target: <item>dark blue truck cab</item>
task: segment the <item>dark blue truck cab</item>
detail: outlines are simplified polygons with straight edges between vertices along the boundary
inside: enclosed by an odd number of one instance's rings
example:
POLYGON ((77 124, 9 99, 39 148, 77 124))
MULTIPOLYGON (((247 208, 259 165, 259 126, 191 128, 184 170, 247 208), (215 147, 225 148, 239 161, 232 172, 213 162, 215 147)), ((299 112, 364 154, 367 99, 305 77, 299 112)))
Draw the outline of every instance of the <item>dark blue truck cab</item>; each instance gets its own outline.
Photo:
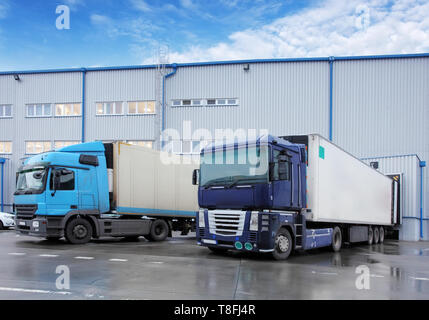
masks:
POLYGON ((338 227, 330 227, 309 229, 306 225, 307 206, 306 165, 307 160, 306 145, 298 143, 291 143, 284 139, 271 136, 262 136, 253 141, 233 142, 235 143, 209 146, 202 150, 200 169, 194 172, 193 183, 199 185, 198 197, 200 209, 197 219, 197 241, 199 245, 205 246, 216 252, 231 250, 271 253, 276 260, 286 259, 293 250, 330 246, 336 251, 341 248, 341 234, 338 227))

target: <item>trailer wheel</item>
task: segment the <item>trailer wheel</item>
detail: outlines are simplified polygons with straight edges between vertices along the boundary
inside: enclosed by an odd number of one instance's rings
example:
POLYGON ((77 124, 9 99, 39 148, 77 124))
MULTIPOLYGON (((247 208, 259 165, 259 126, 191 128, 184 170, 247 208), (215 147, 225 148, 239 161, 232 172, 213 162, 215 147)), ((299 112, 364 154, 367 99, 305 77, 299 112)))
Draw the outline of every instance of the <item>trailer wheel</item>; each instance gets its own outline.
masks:
POLYGON ((273 258, 277 260, 286 260, 289 256, 292 250, 293 243, 291 235, 289 231, 288 230, 284 228, 280 228, 276 235, 274 243, 274 250, 272 253, 273 258))
POLYGON ((380 227, 379 230, 379 243, 383 243, 384 242, 385 232, 384 227, 380 227))
POLYGON ((166 221, 161 219, 157 219, 159 220, 156 220, 152 223, 150 233, 148 238, 152 241, 162 241, 166 239, 168 235, 169 231, 169 229, 168 225, 166 221))
POLYGON ((340 251, 342 244, 342 236, 341 229, 337 226, 333 229, 332 238, 332 243, 331 247, 332 251, 336 252, 340 251))
POLYGON ((374 227, 373 229, 374 237, 373 243, 376 244, 378 244, 379 240, 379 231, 378 227, 374 227))
POLYGON ((65 230, 65 237, 67 241, 73 244, 83 244, 89 242, 92 236, 93 231, 90 222, 85 219, 80 218, 76 218, 67 223, 65 230))
POLYGON ((372 227, 368 227, 368 245, 372 245, 373 244, 373 240, 374 236, 372 227))

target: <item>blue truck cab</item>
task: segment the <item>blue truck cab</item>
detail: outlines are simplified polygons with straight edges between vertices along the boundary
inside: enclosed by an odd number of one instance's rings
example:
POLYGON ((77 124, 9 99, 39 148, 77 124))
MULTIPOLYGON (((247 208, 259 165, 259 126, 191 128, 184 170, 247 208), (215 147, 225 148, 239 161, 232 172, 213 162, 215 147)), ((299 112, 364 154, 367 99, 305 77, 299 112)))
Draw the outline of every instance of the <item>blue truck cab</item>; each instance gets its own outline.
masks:
POLYGON ((208 146, 201 151, 200 169, 194 172, 193 182, 199 185, 198 196, 200 209, 197 219, 197 243, 216 252, 231 250, 271 253, 275 259, 286 259, 294 249, 308 249, 325 246, 338 245, 333 228, 308 229, 306 223, 307 200, 306 195, 306 145, 298 143, 293 143, 281 138, 268 135, 259 137, 253 141, 234 142, 208 146))
POLYGON ((151 217, 150 212, 143 215, 123 213, 116 209, 113 193, 113 182, 109 185, 109 170, 113 174, 113 144, 104 144, 100 142, 89 142, 70 146, 49 152, 32 156, 26 159, 18 170, 16 188, 14 195, 14 203, 16 231, 21 234, 34 236, 54 240, 64 237, 71 243, 81 244, 102 236, 124 237, 134 239, 143 236, 153 241, 162 241, 174 230, 179 230, 172 222, 174 217, 151 217))

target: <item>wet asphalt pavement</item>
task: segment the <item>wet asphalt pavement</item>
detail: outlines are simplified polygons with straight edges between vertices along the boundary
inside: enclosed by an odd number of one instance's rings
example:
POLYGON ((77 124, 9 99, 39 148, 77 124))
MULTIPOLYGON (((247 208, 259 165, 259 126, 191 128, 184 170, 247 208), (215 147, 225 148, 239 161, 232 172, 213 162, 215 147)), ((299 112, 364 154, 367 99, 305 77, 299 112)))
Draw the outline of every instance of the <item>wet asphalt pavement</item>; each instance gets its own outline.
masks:
POLYGON ((207 248, 196 246, 195 234, 185 237, 177 235, 164 242, 153 243, 141 238, 136 242, 128 242, 121 239, 108 238, 94 241, 85 245, 71 245, 61 241, 53 243, 37 238, 16 235, 14 231, 0 231, 0 299, 233 299, 429 299, 429 242, 403 242, 388 240, 383 244, 370 246, 364 245, 345 246, 339 254, 320 249, 293 255, 286 261, 274 261, 265 256, 241 253, 213 254, 207 248), (60 274, 56 274, 57 266, 66 266, 70 271, 70 289, 57 289, 56 282, 60 274), (356 273, 357 266, 369 272, 363 275, 356 273), (368 289, 357 289, 356 282, 361 286, 365 285, 368 289))

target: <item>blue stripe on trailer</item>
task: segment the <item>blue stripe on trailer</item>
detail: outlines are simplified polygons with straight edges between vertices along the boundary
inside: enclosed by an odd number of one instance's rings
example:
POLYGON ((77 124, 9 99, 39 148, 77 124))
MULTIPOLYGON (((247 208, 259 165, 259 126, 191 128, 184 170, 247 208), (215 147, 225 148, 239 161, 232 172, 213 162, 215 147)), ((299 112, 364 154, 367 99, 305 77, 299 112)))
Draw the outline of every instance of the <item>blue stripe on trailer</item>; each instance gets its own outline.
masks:
POLYGON ((123 207, 117 207, 117 213, 120 214, 139 214, 150 215, 169 216, 190 217, 196 217, 196 211, 192 211, 172 210, 159 209, 147 208, 123 207))

